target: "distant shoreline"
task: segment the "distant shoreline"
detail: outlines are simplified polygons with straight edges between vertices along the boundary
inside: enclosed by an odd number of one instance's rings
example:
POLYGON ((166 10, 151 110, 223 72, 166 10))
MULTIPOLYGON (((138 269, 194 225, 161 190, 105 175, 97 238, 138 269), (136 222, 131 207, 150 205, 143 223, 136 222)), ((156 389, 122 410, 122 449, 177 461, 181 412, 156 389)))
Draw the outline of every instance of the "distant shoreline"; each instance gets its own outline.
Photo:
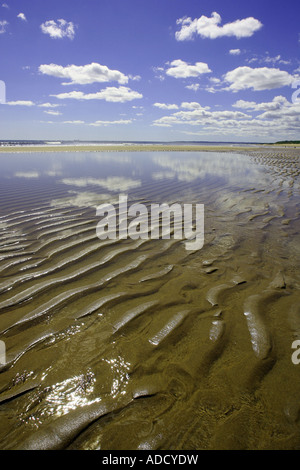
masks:
POLYGON ((4 146, 0 147, 0 153, 27 153, 38 152, 42 153, 55 152, 148 152, 199 152, 203 151, 224 152, 238 152, 265 150, 271 147, 274 148, 300 148, 300 144, 261 144, 250 146, 242 146, 198 145, 179 145, 143 144, 139 145, 135 144, 135 145, 61 145, 45 145, 41 146, 37 145, 29 146, 22 145, 18 146, 4 146))
POLYGON ((229 146, 216 146, 208 145, 210 146, 200 145, 171 145, 149 144, 143 144, 139 145, 128 145, 124 146, 118 145, 69 145, 57 146, 53 145, 45 146, 7 146, 0 147, 0 153, 25 153, 38 152, 42 153, 53 152, 138 152, 149 151, 153 152, 157 151, 162 152, 169 151, 167 152, 179 151, 183 152, 212 151, 244 151, 258 149, 263 146, 240 147, 236 146, 235 147, 229 146))

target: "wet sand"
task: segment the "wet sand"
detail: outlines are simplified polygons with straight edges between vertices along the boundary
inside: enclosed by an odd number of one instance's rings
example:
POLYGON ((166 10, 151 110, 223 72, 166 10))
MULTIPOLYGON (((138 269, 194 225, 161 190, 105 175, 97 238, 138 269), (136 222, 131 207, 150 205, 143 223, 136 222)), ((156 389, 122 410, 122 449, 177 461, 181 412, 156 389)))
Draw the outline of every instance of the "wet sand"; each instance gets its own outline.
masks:
MULTIPOLYGON (((186 145, 178 145, 142 144, 140 145, 72 145, 65 145, 57 146, 53 145, 49 146, 7 146, 0 147, 0 153, 20 153, 35 152, 39 153, 44 152, 176 152, 202 152, 200 151, 225 152, 238 151, 253 150, 253 147, 224 146, 186 145)), ((259 150, 260 146, 257 147, 259 150)))
POLYGON ((300 149, 300 144, 267 144, 247 146, 229 145, 186 145, 152 144, 130 145, 132 144, 124 145, 61 145, 27 146, 23 145, 7 146, 0 146, 0 153, 30 153, 35 152, 39 153, 48 152, 204 152, 202 151, 210 152, 228 152, 263 151, 271 149, 300 149))
MULTIPOLYGON (((291 343, 300 336, 300 191, 300 150, 292 148, 206 148, 223 155, 212 163, 194 147, 177 149, 188 154, 179 156, 169 148, 147 148, 156 166, 149 181, 134 186, 129 176, 141 175, 141 168, 129 162, 130 153, 139 151, 135 146, 115 149, 83 149, 86 152, 117 152, 106 157, 118 167, 122 163, 117 154, 120 150, 128 152, 128 182, 132 184, 132 200, 149 204, 153 202, 201 202, 205 204, 205 248, 196 252, 187 252, 179 240, 98 241, 95 232, 95 179, 66 178, 56 161, 56 184, 34 183, 38 178, 31 167, 18 176, 18 184, 11 185, 7 176, 0 192, 0 332, 0 338, 7 344, 7 364, 0 369, 0 449, 300 449, 300 367, 291 362, 291 343), (229 150, 233 156, 228 167, 225 162, 229 150)), ((101 173, 105 160, 99 154, 99 193, 104 199, 111 188, 101 173)), ((36 151, 22 148, 22 152, 36 151)), ((81 152, 77 147, 70 152, 81 152)))

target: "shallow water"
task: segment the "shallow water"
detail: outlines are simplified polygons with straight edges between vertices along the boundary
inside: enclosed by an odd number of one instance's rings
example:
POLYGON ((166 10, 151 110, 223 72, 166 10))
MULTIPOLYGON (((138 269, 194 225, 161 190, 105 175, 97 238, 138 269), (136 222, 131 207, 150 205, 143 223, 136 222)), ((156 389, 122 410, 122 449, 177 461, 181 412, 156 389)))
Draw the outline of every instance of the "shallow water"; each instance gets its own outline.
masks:
POLYGON ((0 368, 0 448, 73 449, 300 449, 300 367, 291 362, 292 342, 300 336, 300 280, 299 157, 296 151, 282 155, 269 152, 246 155, 222 153, 106 153, 2 154, 0 161, 0 338, 7 347, 7 363, 0 368), (201 203, 205 205, 205 245, 200 251, 187 251, 181 240, 99 240, 96 235, 96 207, 104 202, 115 203, 120 194, 128 194, 130 203, 201 203))

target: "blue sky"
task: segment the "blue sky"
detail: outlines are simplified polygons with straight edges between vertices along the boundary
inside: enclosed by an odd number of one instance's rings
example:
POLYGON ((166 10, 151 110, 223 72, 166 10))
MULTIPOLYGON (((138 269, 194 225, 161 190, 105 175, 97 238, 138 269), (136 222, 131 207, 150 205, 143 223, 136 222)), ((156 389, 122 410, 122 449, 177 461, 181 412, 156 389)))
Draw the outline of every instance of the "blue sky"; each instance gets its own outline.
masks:
POLYGON ((161 140, 256 141, 267 142, 282 139, 300 139, 300 92, 297 99, 297 90, 300 86, 300 31, 299 20, 300 6, 298 1, 239 0, 44 0, 0 0, 0 79, 6 83, 6 104, 0 104, 0 139, 161 140))

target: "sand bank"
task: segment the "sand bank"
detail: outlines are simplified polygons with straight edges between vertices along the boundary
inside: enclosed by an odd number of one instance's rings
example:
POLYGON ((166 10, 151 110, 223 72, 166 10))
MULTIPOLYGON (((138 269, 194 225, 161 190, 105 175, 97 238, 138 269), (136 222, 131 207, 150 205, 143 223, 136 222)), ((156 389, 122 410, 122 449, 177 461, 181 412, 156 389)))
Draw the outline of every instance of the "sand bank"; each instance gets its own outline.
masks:
POLYGON ((16 153, 23 152, 21 153, 34 152, 139 152, 143 151, 148 152, 173 152, 177 151, 182 152, 203 152, 201 151, 225 152, 258 150, 268 148, 268 146, 251 146, 247 147, 243 146, 238 147, 236 146, 228 146, 180 145, 140 144, 142 145, 123 145, 125 146, 117 145, 85 145, 43 146, 14 146, 0 147, 0 153, 16 153))

